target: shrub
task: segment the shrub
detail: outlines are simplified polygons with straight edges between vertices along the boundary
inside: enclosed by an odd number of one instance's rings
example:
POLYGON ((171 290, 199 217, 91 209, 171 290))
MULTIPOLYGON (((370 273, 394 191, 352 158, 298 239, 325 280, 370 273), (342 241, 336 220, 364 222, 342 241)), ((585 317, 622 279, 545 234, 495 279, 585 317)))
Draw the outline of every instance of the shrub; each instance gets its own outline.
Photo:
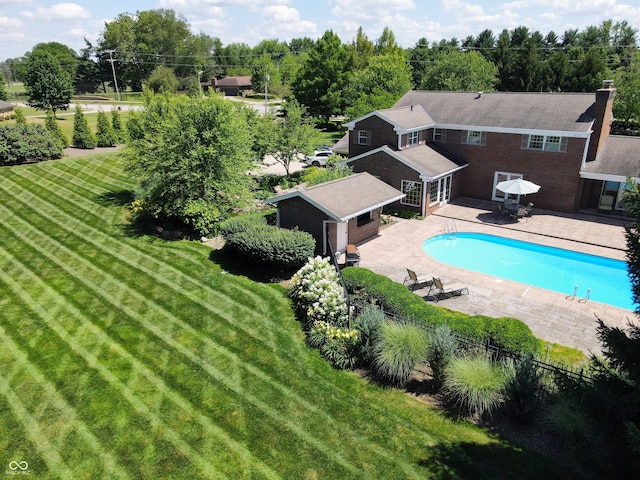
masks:
POLYGON ((381 325, 385 319, 384 312, 374 305, 369 304, 364 308, 353 322, 353 328, 359 332, 359 341, 357 347, 357 356, 361 364, 366 365, 370 365, 373 360, 373 347, 376 336, 381 325))
POLYGON ((233 234, 241 232, 253 228, 257 225, 266 225, 267 223, 264 214, 257 212, 253 212, 251 213, 246 213, 229 218, 218 225, 218 233, 225 237, 225 238, 233 234))
POLYGON ((97 122, 96 143, 98 147, 111 147, 115 146, 117 142, 117 138, 112 127, 110 122, 107 116, 104 111, 100 110, 97 117, 97 122))
POLYGON ((504 369, 497 365, 492 364, 484 353, 471 356, 454 357, 446 368, 443 386, 443 393, 464 413, 478 418, 484 415, 489 415, 498 407, 507 379, 504 369))
POLYGON ((444 381, 446 368, 454 356, 458 346, 455 336, 449 327, 445 325, 441 325, 436 327, 429 337, 430 341, 429 346, 427 350, 426 359, 432 371, 433 380, 437 389, 440 389, 444 381))
POLYGON ((23 109, 18 106, 14 108, 14 116, 15 124, 18 125, 25 125, 27 124, 25 115, 24 114, 23 109))
POLYGON ((507 382, 505 389, 505 396, 506 406, 510 415, 517 419, 523 423, 531 423, 535 417, 541 410, 544 404, 546 390, 544 385, 542 372, 536 366, 533 361, 533 356, 530 354, 524 356, 514 364, 514 369, 507 382))
POLYGON ((297 230, 284 229, 273 226, 256 224, 244 230, 225 237, 227 246, 252 263, 257 263, 267 267, 277 267, 287 270, 299 268, 315 252, 315 239, 310 234, 297 230))
POLYGON ((574 448, 587 442, 593 434, 591 426, 591 422, 585 411, 566 397, 563 397, 547 407, 545 424, 570 448, 574 448))
POLYGON ((51 133, 53 137, 57 139, 61 147, 64 148, 68 147, 69 142, 59 125, 56 119, 55 114, 51 108, 48 108, 46 112, 45 123, 45 128, 51 133))
POLYGON ((428 343, 428 336, 425 330, 415 325, 388 321, 384 321, 380 327, 374 346, 373 370, 377 377, 381 380, 392 385, 402 386, 408 381, 417 364, 424 360, 428 343))
POLYGON ((96 140, 91 131, 80 105, 76 105, 74 119, 74 127, 72 143, 76 148, 91 149, 96 148, 96 140))
POLYGON ((58 141, 43 125, 34 124, 6 125, 0 126, 0 165, 11 165, 18 164, 30 161, 45 160, 61 158, 63 154, 62 148, 58 141))
POLYGON ((203 199, 188 200, 183 210, 183 214, 182 218, 186 225, 187 225, 200 235, 208 235, 215 230, 217 222, 220 222, 221 214, 217 208, 211 203, 203 199))
POLYGON ((422 298, 409 291, 406 287, 384 276, 376 274, 364 268, 349 267, 342 270, 343 277, 348 290, 352 295, 353 302, 374 303, 380 306, 387 312, 424 323, 430 326, 435 326, 445 324, 449 326, 453 332, 483 342, 488 342, 499 347, 514 351, 522 351, 536 353, 540 352, 540 345, 528 326, 519 320, 505 317, 497 319, 483 316, 471 316, 426 303, 422 298))
POLYGON ((118 109, 111 109, 111 122, 114 134, 116 138, 116 143, 122 143, 126 142, 127 137, 127 133, 123 123, 121 117, 120 113, 118 109))
POLYGON ((414 319, 432 325, 444 323, 441 316, 442 309, 428 304, 420 297, 412 293, 404 286, 384 276, 376 274, 366 269, 358 267, 349 267, 342 270, 343 278, 348 291, 352 293, 355 300, 365 303, 373 303, 380 306, 387 312, 406 318, 414 319))
POLYGON ((326 168, 312 168, 307 171, 301 180, 307 184, 307 186, 311 186, 345 177, 351 175, 352 171, 350 167, 342 165, 333 165, 329 166, 329 162, 326 168))
POLYGON ((358 357, 356 352, 359 341, 359 333, 357 330, 334 326, 326 321, 315 321, 311 329, 308 334, 308 341, 311 346, 319 349, 324 358, 331 362, 334 367, 340 369, 352 369, 356 366, 358 357))
POLYGON ((317 257, 309 258, 307 262, 292 278, 289 294, 294 301, 299 312, 303 317, 306 329, 310 329, 317 320, 325 321, 335 326, 345 327, 348 321, 346 300, 336 271, 327 258, 317 257))

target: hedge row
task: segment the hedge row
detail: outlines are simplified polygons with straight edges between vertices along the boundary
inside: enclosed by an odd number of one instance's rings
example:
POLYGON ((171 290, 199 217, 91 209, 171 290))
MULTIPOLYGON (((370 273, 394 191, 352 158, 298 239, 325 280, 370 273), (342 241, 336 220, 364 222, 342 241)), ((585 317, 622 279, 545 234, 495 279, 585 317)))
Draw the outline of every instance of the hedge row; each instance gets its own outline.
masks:
POLYGON ((414 294, 405 286, 393 281, 389 278, 359 267, 348 267, 342 270, 343 279, 348 290, 354 300, 366 303, 374 303, 388 312, 403 318, 408 318, 434 326, 445 324, 449 326, 455 333, 513 351, 539 353, 540 345, 528 326, 520 320, 507 317, 495 318, 483 316, 473 316, 453 311, 427 303, 420 297, 414 294))
POLYGON ((25 124, 21 125, 0 125, 0 165, 10 165, 19 164, 31 161, 57 159, 63 157, 63 152, 62 148, 55 137, 43 126, 38 124, 25 124))
POLYGON ((263 214, 243 214, 223 222, 220 226, 220 232, 225 239, 226 246, 251 263, 257 263, 263 266, 287 270, 297 269, 304 265, 308 258, 313 257, 315 249, 315 240, 310 234, 297 230, 282 229, 268 224, 263 214))

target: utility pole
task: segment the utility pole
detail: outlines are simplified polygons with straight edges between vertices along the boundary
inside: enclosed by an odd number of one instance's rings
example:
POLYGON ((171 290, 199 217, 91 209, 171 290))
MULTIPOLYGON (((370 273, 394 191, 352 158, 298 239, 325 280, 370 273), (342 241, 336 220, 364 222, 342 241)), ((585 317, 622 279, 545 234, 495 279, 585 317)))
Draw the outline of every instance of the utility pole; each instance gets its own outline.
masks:
POLYGON ((115 72, 114 61, 112 57, 112 53, 116 50, 108 50, 109 56, 109 61, 111 64, 115 88, 116 90, 118 102, 119 101, 121 100, 117 81, 115 72))

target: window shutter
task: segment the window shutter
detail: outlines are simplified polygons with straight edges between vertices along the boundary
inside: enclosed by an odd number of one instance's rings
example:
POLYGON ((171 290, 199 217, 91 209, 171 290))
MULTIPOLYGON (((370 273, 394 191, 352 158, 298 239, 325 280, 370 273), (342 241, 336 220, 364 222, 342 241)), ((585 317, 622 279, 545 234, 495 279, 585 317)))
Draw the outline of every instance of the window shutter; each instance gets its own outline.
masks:
POLYGON ((372 136, 372 132, 371 131, 367 131, 367 145, 371 145, 372 136))
POLYGON ((482 132, 481 135, 480 145, 482 146, 486 145, 487 137, 487 132, 482 132))
POLYGON ((568 141, 568 137, 562 137, 559 149, 559 152, 566 152, 567 148, 568 141))
POLYGON ((352 130, 350 135, 351 137, 351 143, 356 144, 358 143, 359 134, 359 130, 352 130))
POLYGON ((445 129, 441 129, 441 142, 446 142, 446 136, 447 130, 445 129))
POLYGON ((468 131, 464 130, 461 133, 461 143, 463 144, 467 144, 468 135, 468 131))
POLYGON ((527 134, 523 134, 522 136, 521 145, 521 149, 528 149, 529 139, 529 135, 527 134))

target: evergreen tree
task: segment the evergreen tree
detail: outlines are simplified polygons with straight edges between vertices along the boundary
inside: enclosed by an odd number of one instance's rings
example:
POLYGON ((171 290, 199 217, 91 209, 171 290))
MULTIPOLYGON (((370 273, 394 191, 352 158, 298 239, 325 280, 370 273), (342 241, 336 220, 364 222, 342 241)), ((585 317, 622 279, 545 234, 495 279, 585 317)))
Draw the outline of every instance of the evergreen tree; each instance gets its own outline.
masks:
POLYGON ((8 101, 8 94, 7 83, 5 78, 3 74, 0 71, 0 100, 8 101))
POLYGON ((124 143, 127 137, 126 130, 121 118, 119 109, 112 109, 111 114, 111 122, 114 133, 115 134, 117 143, 124 143))
POLYGON ((65 148, 69 146, 69 142, 68 140, 62 131, 58 123, 53 111, 50 107, 46 112, 45 124, 45 128, 57 139, 62 148, 65 148))
POLYGON ((97 124, 96 143, 98 147, 112 147, 116 145, 117 141, 115 134, 107 116, 103 110, 98 111, 97 124))
POLYGON ((74 120, 74 130, 72 142, 73 146, 77 148, 91 149, 96 147, 96 140, 91 131, 80 105, 76 105, 74 120))

